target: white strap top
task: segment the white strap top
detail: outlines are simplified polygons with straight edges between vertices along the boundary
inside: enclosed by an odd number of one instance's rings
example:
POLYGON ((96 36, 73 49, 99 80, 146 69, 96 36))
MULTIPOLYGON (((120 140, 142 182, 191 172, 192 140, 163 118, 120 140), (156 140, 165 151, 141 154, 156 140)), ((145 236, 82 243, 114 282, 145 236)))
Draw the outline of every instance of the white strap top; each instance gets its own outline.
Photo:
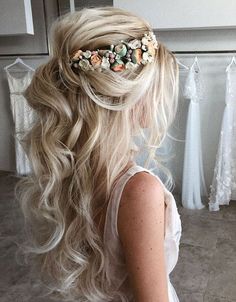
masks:
POLYGON ((169 302, 178 302, 179 300, 173 287, 169 279, 169 275, 177 263, 179 251, 179 244, 182 231, 180 216, 178 212, 175 200, 172 194, 165 186, 159 177, 152 172, 138 165, 134 165, 125 172, 118 180, 113 189, 107 208, 104 230, 104 243, 106 256, 105 269, 107 278, 110 282, 110 284, 114 284, 117 292, 117 302, 133 301, 133 294, 128 282, 127 281, 128 273, 125 264, 125 260, 123 251, 119 237, 117 226, 117 221, 119 206, 119 204, 123 190, 128 180, 135 174, 142 171, 145 171, 153 175, 157 178, 164 188, 166 208, 165 209, 165 239, 164 244, 168 284, 169 302))

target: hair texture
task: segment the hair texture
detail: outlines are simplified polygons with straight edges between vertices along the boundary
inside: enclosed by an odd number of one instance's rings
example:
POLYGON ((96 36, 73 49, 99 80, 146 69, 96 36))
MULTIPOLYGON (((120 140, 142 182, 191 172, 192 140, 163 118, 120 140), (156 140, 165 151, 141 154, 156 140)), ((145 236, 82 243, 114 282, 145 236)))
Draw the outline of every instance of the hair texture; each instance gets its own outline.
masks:
POLYGON ((25 134, 21 142, 32 166, 32 173, 22 177, 17 184, 16 193, 24 215, 28 241, 24 247, 25 255, 35 255, 43 279, 52 292, 60 296, 60 301, 121 301, 128 301, 107 279, 104 266, 105 258, 103 239, 94 221, 95 217, 107 203, 114 184, 135 155, 145 149, 148 153, 148 158, 144 166, 148 168, 151 161, 161 165, 156 150, 161 144, 176 113, 178 94, 178 66, 174 56, 160 41, 153 62, 119 72, 108 70, 102 72, 92 71, 75 73, 68 64, 70 56, 78 49, 93 50, 125 40, 141 38, 145 32, 152 29, 148 22, 130 12, 109 6, 95 8, 85 8, 80 11, 66 14, 55 21, 50 31, 51 54, 48 61, 37 68, 30 84, 24 93, 26 100, 35 113, 35 120, 32 126, 25 134), (142 147, 135 143, 135 137, 143 137, 142 147))

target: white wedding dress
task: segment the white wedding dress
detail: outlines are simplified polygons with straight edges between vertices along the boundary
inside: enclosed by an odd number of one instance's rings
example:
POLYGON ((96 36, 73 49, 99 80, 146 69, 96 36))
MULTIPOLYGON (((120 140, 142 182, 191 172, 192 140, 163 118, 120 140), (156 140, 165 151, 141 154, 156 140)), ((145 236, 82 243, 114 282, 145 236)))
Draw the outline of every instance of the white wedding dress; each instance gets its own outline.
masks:
POLYGON ((220 136, 214 171, 214 173, 209 200, 209 211, 219 211, 219 205, 228 205, 231 199, 236 199, 236 67, 232 66, 227 72, 226 83, 226 89, 225 102, 226 104, 223 116, 220 136))
POLYGON ((31 170, 30 164, 24 150, 21 145, 19 141, 22 137, 23 132, 29 128, 34 119, 34 113, 32 109, 28 105, 26 100, 22 94, 29 84, 30 84, 34 71, 30 70, 24 71, 24 75, 21 77, 13 77, 14 71, 10 72, 6 70, 8 82, 10 93, 10 104, 14 123, 15 129, 15 134, 14 132, 15 140, 15 145, 16 167, 16 171, 18 175, 27 175, 31 170))
POLYGON ((190 209, 201 209, 205 207, 201 199, 202 195, 208 196, 205 182, 202 159, 202 149, 201 136, 200 113, 199 102, 202 98, 202 87, 200 75, 200 69, 197 63, 196 58, 189 71, 186 81, 184 92, 184 97, 190 99, 186 128, 185 141, 184 162, 183 171, 182 194, 182 203, 183 207, 190 209))

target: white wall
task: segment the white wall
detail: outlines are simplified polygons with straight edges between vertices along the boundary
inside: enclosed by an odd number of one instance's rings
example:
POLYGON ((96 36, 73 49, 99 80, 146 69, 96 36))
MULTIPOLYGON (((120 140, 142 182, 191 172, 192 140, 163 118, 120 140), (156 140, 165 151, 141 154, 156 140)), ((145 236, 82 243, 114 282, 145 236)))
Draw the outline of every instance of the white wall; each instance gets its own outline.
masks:
POLYGON ((221 28, 236 26, 235 12, 236 10, 236 2, 231 0, 201 0, 195 1, 183 0, 179 1, 167 0, 145 0, 145 2, 142 0, 114 0, 113 2, 115 7, 118 7, 132 11, 136 14, 141 16, 149 21, 150 25, 154 28, 165 29, 210 28, 216 28, 223 27, 221 28))

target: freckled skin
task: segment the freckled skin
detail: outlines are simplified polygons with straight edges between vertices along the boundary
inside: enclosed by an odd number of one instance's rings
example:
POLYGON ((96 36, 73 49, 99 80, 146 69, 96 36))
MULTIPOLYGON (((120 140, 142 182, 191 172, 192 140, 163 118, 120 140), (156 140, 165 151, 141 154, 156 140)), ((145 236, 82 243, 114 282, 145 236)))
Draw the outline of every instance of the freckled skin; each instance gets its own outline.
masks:
POLYGON ((145 172, 139 172, 132 176, 126 184, 121 197, 118 215, 118 219, 117 223, 119 235, 126 259, 126 263, 129 275, 129 281, 133 290, 135 298, 135 302, 141 302, 145 301, 152 302, 169 302, 168 297, 167 277, 165 264, 164 249, 164 236, 165 232, 164 225, 164 213, 165 207, 163 187, 153 175, 145 172))

